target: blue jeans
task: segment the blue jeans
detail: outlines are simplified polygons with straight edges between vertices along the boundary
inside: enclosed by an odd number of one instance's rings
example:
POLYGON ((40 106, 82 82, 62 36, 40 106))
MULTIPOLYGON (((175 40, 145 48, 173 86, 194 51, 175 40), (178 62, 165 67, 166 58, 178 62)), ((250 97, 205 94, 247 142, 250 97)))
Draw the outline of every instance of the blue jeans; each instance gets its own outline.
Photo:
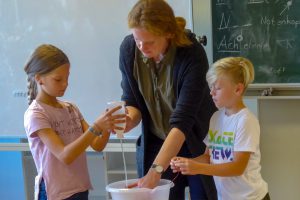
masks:
MULTIPOLYGON (((88 200, 88 196, 89 192, 88 190, 83 192, 77 193, 75 194, 70 197, 64 200, 88 200)), ((47 200, 47 196, 45 186, 44 180, 42 179, 39 187, 40 189, 39 195, 38 199, 41 200, 47 200)))
POLYGON ((39 194, 38 199, 41 200, 47 200, 47 196, 45 186, 44 179, 42 179, 39 186, 39 194))
MULTIPOLYGON (((172 182, 174 182, 174 186, 170 191, 169 199, 172 200, 184 200, 185 198, 185 188, 189 186, 189 189, 191 200, 208 200, 208 198, 204 189, 200 175, 183 175, 179 174, 177 178, 172 182)), ((166 173, 165 171, 161 178, 172 180, 173 177, 177 175, 172 172, 174 176, 168 176, 171 174, 164 174, 166 173)), ((171 170, 169 168, 167 171, 171 170)))
POLYGON ((191 200, 208 200, 205 190, 203 186, 202 180, 200 175, 184 175, 180 174, 176 177, 177 174, 174 174, 170 168, 169 168, 163 173, 162 178, 164 179, 173 180, 174 184, 174 186, 170 191, 169 199, 172 200, 184 200, 185 198, 185 188, 189 186, 189 189, 191 200))

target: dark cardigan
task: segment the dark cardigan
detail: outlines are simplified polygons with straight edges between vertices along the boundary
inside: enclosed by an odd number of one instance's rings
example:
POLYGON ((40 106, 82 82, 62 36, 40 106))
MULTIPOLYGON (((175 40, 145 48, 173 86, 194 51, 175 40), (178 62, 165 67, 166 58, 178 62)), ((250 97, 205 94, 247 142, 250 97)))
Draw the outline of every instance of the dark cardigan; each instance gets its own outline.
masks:
MULTIPOLYGON (((193 43, 191 46, 183 47, 177 47, 174 63, 173 81, 174 83, 174 93, 176 97, 176 106, 174 112, 171 114, 169 122, 171 128, 175 127, 179 129, 185 134, 186 142, 188 148, 193 157, 198 156, 204 153, 206 147, 203 141, 208 131, 210 117, 217 110, 210 95, 210 91, 206 79, 206 75, 208 68, 208 63, 206 54, 201 44, 196 39, 194 33, 188 32, 189 37, 193 43)), ((147 148, 147 143, 150 132, 149 128, 150 116, 143 98, 139 90, 138 85, 133 75, 134 60, 136 44, 132 35, 128 35, 124 39, 120 47, 119 67, 122 74, 121 86, 123 90, 122 99, 129 106, 133 106, 140 110, 142 117, 142 133, 137 142, 137 152, 138 172, 140 177, 145 175, 149 169, 145 169, 144 163, 148 156, 144 153, 147 148)), ((215 189, 213 183, 212 177, 208 176, 203 176, 204 183, 209 199, 215 199, 215 189)))
MULTIPOLYGON (((170 124, 171 128, 175 127, 180 129, 185 134, 186 142, 191 153, 195 156, 202 154, 206 148, 203 140, 207 133, 210 117, 216 109, 209 93, 209 88, 206 81, 206 73, 208 69, 208 64, 206 54, 201 44, 197 42, 191 33, 189 35, 193 42, 192 46, 177 48, 174 64, 174 86, 176 98, 176 107, 170 118, 170 124)), ((120 69, 122 73, 122 80, 121 84, 123 91, 122 100, 126 101, 126 104, 137 108, 142 112, 143 131, 143 135, 148 135, 148 128, 149 114, 143 98, 138 88, 138 84, 133 76, 133 68, 135 47, 135 42, 133 36, 129 34, 123 41, 120 48, 120 69)))

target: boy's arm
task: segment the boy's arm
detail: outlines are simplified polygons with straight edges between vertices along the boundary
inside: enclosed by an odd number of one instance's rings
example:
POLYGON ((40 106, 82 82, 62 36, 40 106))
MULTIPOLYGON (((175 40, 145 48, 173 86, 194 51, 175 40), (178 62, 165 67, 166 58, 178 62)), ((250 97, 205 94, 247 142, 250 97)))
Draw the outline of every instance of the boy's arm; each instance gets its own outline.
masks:
POLYGON ((209 152, 208 148, 206 148, 205 152, 201 155, 197 157, 193 158, 193 160, 194 160, 201 163, 210 163, 210 159, 209 152))
POLYGON ((245 169, 246 169, 250 156, 251 152, 234 152, 234 160, 231 162, 219 164, 203 164, 199 166, 199 173, 202 174, 217 176, 227 177, 230 176, 239 176, 243 174, 245 169))
POLYGON ((173 165, 183 174, 187 174, 191 175, 200 174, 208 175, 225 177, 234 176, 238 176, 242 175, 247 166, 250 156, 251 152, 234 152, 234 160, 231 162, 218 164, 202 163, 198 162, 194 159, 190 159, 186 158, 178 157, 173 161, 174 163, 173 165))

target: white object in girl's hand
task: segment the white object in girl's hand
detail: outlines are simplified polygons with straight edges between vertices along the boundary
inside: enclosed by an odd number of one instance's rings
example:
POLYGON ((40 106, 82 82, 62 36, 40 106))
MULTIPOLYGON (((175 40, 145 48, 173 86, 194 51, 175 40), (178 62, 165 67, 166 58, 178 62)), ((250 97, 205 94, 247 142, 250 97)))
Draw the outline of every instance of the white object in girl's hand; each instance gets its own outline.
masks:
MULTIPOLYGON (((107 105, 108 105, 108 109, 110 109, 114 108, 118 106, 122 106, 122 108, 114 112, 113 115, 120 114, 126 114, 125 107, 125 102, 123 101, 111 101, 113 102, 108 102, 107 105)), ((119 130, 115 129, 114 131, 117 135, 117 138, 122 139, 120 138, 124 138, 124 135, 123 135, 125 127, 126 127, 126 122, 122 123, 115 124, 117 125, 116 126, 124 128, 122 129, 124 130, 119 130)))

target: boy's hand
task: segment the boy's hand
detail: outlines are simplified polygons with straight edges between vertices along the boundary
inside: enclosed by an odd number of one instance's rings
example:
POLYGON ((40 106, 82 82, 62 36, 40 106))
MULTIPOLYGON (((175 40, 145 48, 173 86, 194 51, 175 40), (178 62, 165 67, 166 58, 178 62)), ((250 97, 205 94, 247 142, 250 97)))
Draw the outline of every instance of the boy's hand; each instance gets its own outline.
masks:
POLYGON ((171 164, 171 170, 172 168, 173 172, 179 172, 179 171, 184 175, 193 175, 198 174, 197 171, 197 170, 199 167, 197 162, 192 159, 181 157, 174 157, 171 161, 170 166, 171 164))
POLYGON ((170 168, 172 169, 173 173, 175 173, 180 172, 180 168, 175 165, 176 161, 180 158, 179 157, 175 157, 171 159, 170 164, 170 168))

